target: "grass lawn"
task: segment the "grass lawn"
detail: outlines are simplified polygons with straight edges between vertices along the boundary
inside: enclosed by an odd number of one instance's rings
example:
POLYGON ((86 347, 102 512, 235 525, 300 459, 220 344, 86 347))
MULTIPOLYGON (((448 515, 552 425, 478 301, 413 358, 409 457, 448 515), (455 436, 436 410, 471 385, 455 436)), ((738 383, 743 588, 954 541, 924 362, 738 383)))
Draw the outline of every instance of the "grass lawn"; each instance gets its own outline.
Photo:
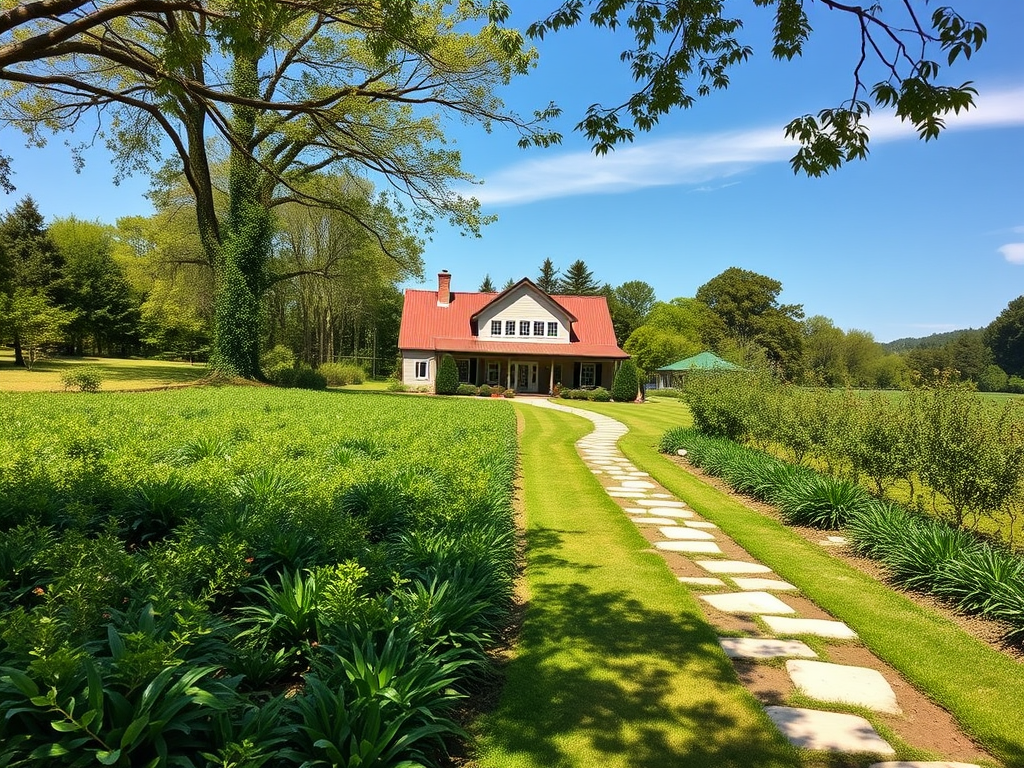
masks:
POLYGON ((507 672, 501 703, 477 725, 480 767, 569 767, 634 768, 801 765, 798 753, 783 740, 751 695, 741 686, 696 601, 677 581, 583 464, 572 443, 591 429, 590 423, 563 413, 516 405, 526 425, 520 440, 527 543, 526 584, 528 597, 522 634, 507 672))
POLYGON ((13 349, 0 347, 0 391, 24 392, 31 391, 64 391, 61 375, 78 366, 94 366, 102 370, 101 390, 140 390, 192 383, 206 376, 208 372, 206 365, 156 360, 84 357, 80 358, 50 358, 37 361, 31 371, 15 367, 13 349))
POLYGON ((855 629, 867 647, 953 714, 968 732, 1009 766, 1024 766, 1024 737, 1021 732, 1021 703, 1024 699, 1024 666, 977 640, 940 615, 918 605, 870 577, 836 559, 781 524, 756 513, 704 483, 656 452, 656 446, 675 405, 678 419, 674 426, 691 424, 685 405, 663 402, 638 405, 584 403, 579 406, 617 418, 632 430, 618 443, 627 456, 703 516, 719 525, 726 534, 829 612, 855 629))

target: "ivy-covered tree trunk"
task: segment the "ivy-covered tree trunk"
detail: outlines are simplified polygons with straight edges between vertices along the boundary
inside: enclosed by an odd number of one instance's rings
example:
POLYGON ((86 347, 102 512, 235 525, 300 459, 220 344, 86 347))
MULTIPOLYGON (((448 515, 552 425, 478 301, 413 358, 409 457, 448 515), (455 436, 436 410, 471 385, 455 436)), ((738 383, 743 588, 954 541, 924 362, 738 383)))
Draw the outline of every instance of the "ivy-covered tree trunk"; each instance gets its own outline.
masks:
MULTIPOLYGON (((221 373, 253 379, 261 377, 259 364, 263 298, 266 289, 272 230, 272 221, 266 202, 262 199, 259 166, 253 158, 256 110, 245 106, 235 106, 233 113, 232 135, 239 141, 231 150, 229 173, 229 208, 223 241, 217 261, 213 351, 211 365, 221 373)), ((257 57, 247 54, 237 54, 234 62, 233 71, 236 93, 241 97, 254 98, 258 95, 257 57)))

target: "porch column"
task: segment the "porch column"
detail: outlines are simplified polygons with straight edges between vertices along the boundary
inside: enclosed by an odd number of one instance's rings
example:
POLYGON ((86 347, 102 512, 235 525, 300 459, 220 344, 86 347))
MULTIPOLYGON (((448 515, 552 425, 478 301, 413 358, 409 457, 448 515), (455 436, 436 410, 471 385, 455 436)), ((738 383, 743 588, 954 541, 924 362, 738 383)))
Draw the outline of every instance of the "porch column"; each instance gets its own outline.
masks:
POLYGON ((549 395, 553 394, 554 384, 555 384, 554 379, 554 360, 552 359, 549 363, 549 395))
POLYGON ((506 389, 511 389, 511 368, 512 364, 511 362, 511 358, 507 359, 506 384, 506 389))

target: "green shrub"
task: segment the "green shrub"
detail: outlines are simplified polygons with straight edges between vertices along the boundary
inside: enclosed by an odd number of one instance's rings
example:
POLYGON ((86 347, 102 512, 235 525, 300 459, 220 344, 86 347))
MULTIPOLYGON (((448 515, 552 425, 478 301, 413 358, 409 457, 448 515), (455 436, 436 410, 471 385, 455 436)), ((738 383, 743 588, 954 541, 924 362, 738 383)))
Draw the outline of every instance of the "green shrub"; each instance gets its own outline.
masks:
POLYGON ((489 397, 492 393, 492 389, 489 385, 485 384, 479 387, 477 394, 481 397, 489 397))
POLYGON ((611 401, 612 397, 611 393, 606 389, 602 387, 597 387, 588 391, 585 400, 596 402, 607 402, 611 401))
POLYGON ((434 387, 435 393, 439 395, 452 395, 456 394, 459 386, 457 366, 453 357, 446 354, 442 358, 436 377, 434 387))
POLYGON ((280 387, 313 390, 323 390, 327 388, 327 377, 304 364, 297 367, 277 369, 268 377, 272 383, 280 387))
POLYGON ((409 391, 409 387, 396 377, 388 380, 386 387, 387 391, 396 392, 405 392, 409 391))
POLYGON ((293 368, 297 362, 294 352, 288 347, 280 344, 263 353, 260 358, 260 367, 263 372, 268 378, 272 378, 273 374, 280 370, 293 368))
POLYGON ((503 397, 511 399, 515 397, 516 393, 514 389, 510 388, 502 392, 503 397))
POLYGON ((791 524, 831 530, 841 528, 850 517, 870 503, 871 498, 862 487, 848 480, 808 473, 778 491, 774 500, 785 521, 791 524))
POLYGON ((83 392, 95 392, 99 390, 104 376, 102 369, 97 366, 78 366, 66 372, 61 375, 61 381, 65 390, 74 389, 83 392))
POLYGON ((1009 376, 1006 387, 1006 391, 1010 393, 1020 394, 1024 394, 1024 378, 1017 376, 1009 376))
POLYGON ((639 394, 639 374, 635 362, 630 358, 623 361, 616 372, 611 391, 611 397, 617 402, 634 402, 639 394))
POLYGON ((343 386, 353 384, 363 384, 366 378, 366 374, 362 367, 352 363, 323 363, 318 368, 319 372, 325 376, 329 386, 343 386))
POLYGON ((478 394, 478 388, 472 384, 462 383, 457 386, 456 394, 466 396, 474 396, 478 394))
POLYGON ((675 388, 660 388, 656 389, 647 389, 646 394, 649 398, 651 396, 669 398, 682 399, 686 396, 683 390, 675 388))

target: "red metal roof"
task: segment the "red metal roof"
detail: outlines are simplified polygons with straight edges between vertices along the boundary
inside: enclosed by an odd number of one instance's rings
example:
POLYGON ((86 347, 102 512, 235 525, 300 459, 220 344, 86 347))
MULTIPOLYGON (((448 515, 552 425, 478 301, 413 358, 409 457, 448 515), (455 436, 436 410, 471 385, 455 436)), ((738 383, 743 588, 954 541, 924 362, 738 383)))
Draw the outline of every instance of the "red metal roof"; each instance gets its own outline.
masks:
POLYGON ((576 320, 572 324, 572 341, 568 343, 485 341, 476 336, 472 318, 497 297, 494 293, 452 292, 449 306, 437 306, 437 291, 406 289, 398 345, 400 349, 520 356, 525 355, 624 359, 630 356, 618 347, 606 300, 604 296, 549 296, 576 320))

